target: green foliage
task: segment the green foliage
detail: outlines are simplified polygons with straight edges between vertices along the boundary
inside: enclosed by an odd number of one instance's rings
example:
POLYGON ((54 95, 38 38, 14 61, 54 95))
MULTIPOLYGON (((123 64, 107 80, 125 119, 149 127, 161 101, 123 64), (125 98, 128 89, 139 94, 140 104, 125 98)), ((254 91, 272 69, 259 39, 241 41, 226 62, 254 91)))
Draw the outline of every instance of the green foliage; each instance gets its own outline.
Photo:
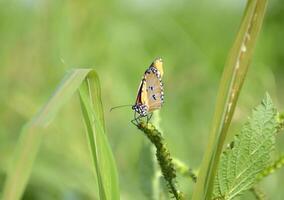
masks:
POLYGON ((276 110, 269 96, 267 95, 260 105, 253 111, 252 116, 246 124, 242 128, 239 134, 236 135, 231 146, 230 146, 223 152, 215 181, 214 192, 214 199, 221 199, 230 200, 241 194, 252 187, 256 182, 259 174, 270 164, 271 160, 272 151, 275 147, 275 135, 278 125, 276 117, 276 110))
POLYGON ((195 184, 197 180, 197 176, 195 171, 190 168, 184 163, 180 160, 176 159, 173 159, 173 162, 178 173, 180 173, 182 176, 190 178, 195 184))
POLYGON ((175 177, 176 179, 176 171, 169 151, 160 132, 155 128, 155 126, 149 123, 142 122, 137 125, 138 128, 144 132, 147 137, 156 148, 156 156, 161 169, 161 171, 168 187, 169 191, 173 195, 176 200, 184 200, 183 193, 178 190, 175 181, 176 183, 175 177))
POLYGON ((275 172, 279 169, 283 167, 284 167, 284 155, 281 156, 264 169, 258 176, 258 181, 259 181, 275 172))
POLYGON ((264 193, 259 187, 255 186, 250 189, 250 190, 253 194, 256 200, 265 200, 266 198, 265 194, 264 193))
POLYGON ((212 122, 212 126, 210 131, 209 142, 202 164, 199 177, 197 180, 197 185, 194 192, 193 198, 197 200, 202 199, 210 200, 212 195, 214 181, 223 147, 228 134, 228 129, 230 125, 238 99, 241 90, 247 73, 256 43, 257 37, 260 32, 266 10, 267 0, 249 0, 247 3, 238 33, 235 39, 235 41, 230 51, 224 68, 222 77, 220 82, 214 116, 212 122))
MULTIPOLYGON (((211 148, 210 143, 215 143, 214 150, 222 151, 225 145, 219 145, 208 134, 209 130, 221 133, 219 125, 213 126, 212 121, 215 103, 219 104, 220 118, 224 120, 226 114, 232 115, 234 104, 216 101, 216 92, 227 54, 238 28, 247 1, 254 7, 255 0, 241 1, 165 1, 161 0, 153 1, 69 1, 47 0, 40 1, 24 0, 2 1, 0 4, 0 126, 0 198, 6 193, 8 180, 10 180, 11 193, 16 196, 24 192, 23 200, 66 199, 97 199, 99 195, 97 181, 107 181, 93 176, 94 168, 93 160, 101 159, 90 155, 88 145, 95 147, 87 137, 92 139, 89 132, 82 134, 85 129, 78 98, 72 98, 66 93, 60 96, 58 101, 54 101, 53 108, 60 107, 56 117, 42 129, 30 123, 23 128, 50 95, 67 69, 74 66, 95 66, 100 75, 107 134, 111 146, 118 166, 121 186, 120 195, 122 200, 134 199, 139 200, 151 199, 147 196, 164 199, 160 194, 168 194, 159 187, 159 181, 164 181, 160 171, 156 173, 153 145, 149 144, 146 150, 141 145, 145 140, 129 122, 132 118, 132 109, 123 109, 111 113, 107 112, 110 107, 134 102, 141 74, 150 61, 158 55, 165 59, 165 106, 161 110, 162 124, 167 142, 172 154, 194 169, 199 169, 198 185, 193 186, 192 181, 186 178, 178 179, 180 189, 188 196, 196 189, 195 195, 202 194, 196 200, 203 199, 202 192, 213 186, 214 174, 209 170, 217 170, 218 165, 205 169, 204 164, 200 165, 205 148, 211 148), (138 154, 144 150, 148 157, 138 162, 138 154), (22 158, 19 162, 11 161, 14 152, 22 158), (144 190, 148 192, 146 197, 141 190, 140 183, 144 186, 144 190), (230 113, 223 111, 230 107, 230 113), (211 185, 206 179, 211 178, 211 185), (144 170, 140 175, 138 169, 144 170)), ((277 101, 279 108, 284 108, 283 78, 284 70, 284 46, 281 42, 284 34, 284 23, 283 0, 269 1, 269 7, 253 59, 238 101, 233 123, 227 123, 233 130, 237 128, 250 110, 250 106, 255 104, 265 91, 269 91, 277 101)), ((284 170, 276 170, 278 176, 268 177, 269 187, 262 187, 271 199, 282 199, 284 192, 283 188, 284 170)), ((252 56, 247 59, 235 52, 250 49, 241 47, 239 42, 238 48, 234 48, 234 54, 226 65, 231 67, 236 66, 238 59, 241 68, 252 56)), ((269 173, 274 172, 279 163, 278 159, 267 167, 269 173), (270 166, 275 167, 272 172, 270 166)), ((214 158, 210 156, 203 161, 218 162, 218 156, 214 158)), ((252 195, 247 191, 241 198, 252 200, 252 195)), ((284 142, 283 134, 279 134, 277 138, 279 144, 284 142)), ((95 118, 87 113, 89 117, 88 124, 92 124, 95 118)), ((231 95, 223 92, 217 96, 227 98, 231 95)), ((42 119, 47 118, 52 111, 43 113, 42 119)), ((92 131, 99 131, 103 128, 90 126, 92 131)), ((283 152, 284 146, 279 145, 278 152, 283 152)), ((229 86, 221 82, 222 88, 229 86)), ((184 165, 185 173, 189 172, 184 165)), ((69 80, 70 86, 74 84, 69 80)))
POLYGON ((68 73, 64 78, 49 100, 32 120, 23 127, 17 148, 14 156, 14 160, 9 171, 5 184, 2 198, 6 200, 13 200, 20 199, 27 184, 32 168, 35 159, 39 149, 45 129, 46 129, 58 112, 61 107, 70 99, 72 95, 80 89, 80 94, 84 119, 87 126, 89 143, 96 171, 96 178, 99 188, 100 199, 106 200, 115 199, 119 199, 118 181, 116 169, 112 154, 105 133, 104 123, 101 100, 100 87, 98 77, 95 71, 91 69, 75 69, 68 73))
POLYGON ((278 119, 279 127, 278 125, 278 130, 281 131, 284 129, 284 113, 280 113, 282 114, 279 114, 277 118, 278 119))
POLYGON ((105 124, 102 104, 101 99, 101 93, 99 80, 97 75, 95 71, 91 71, 85 79, 81 86, 79 90, 80 94, 81 105, 83 113, 84 120, 87 128, 88 138, 92 155, 93 161, 94 166, 96 171, 96 175, 99 187, 99 199, 104 200, 118 200, 120 197, 118 185, 118 177, 114 160, 112 153, 105 131, 105 124))
MULTIPOLYGON (((168 197, 168 190, 163 179, 160 168, 156 160, 155 151, 156 151, 155 146, 154 146, 150 143, 148 141, 144 141, 140 151, 139 162, 139 172, 140 186, 141 190, 147 199, 155 200, 161 198, 166 198, 167 195, 168 197)), ((159 128, 160 120, 160 115, 159 111, 156 111, 153 115, 152 119, 153 119, 152 123, 157 129, 161 129, 159 128)), ((162 132, 160 132, 161 134, 162 136, 162 132)))

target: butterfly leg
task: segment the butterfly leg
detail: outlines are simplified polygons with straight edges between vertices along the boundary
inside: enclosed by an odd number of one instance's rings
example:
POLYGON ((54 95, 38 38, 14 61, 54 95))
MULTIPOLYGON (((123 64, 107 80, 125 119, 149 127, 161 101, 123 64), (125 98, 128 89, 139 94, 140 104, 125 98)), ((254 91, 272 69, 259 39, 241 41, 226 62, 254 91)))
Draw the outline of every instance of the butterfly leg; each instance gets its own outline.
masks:
POLYGON ((131 120, 131 124, 132 122, 135 126, 139 126, 138 125, 140 122, 141 116, 138 116, 137 118, 137 112, 134 112, 134 118, 135 119, 131 120))
POLYGON ((152 117, 153 113, 149 113, 149 115, 147 115, 147 125, 148 123, 152 117))

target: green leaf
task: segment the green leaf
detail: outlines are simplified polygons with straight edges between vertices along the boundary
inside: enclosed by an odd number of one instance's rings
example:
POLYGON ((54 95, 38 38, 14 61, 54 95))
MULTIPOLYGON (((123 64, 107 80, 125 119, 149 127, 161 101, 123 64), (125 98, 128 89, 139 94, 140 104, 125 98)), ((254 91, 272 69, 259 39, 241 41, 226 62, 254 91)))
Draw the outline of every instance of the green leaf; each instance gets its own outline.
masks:
POLYGON ((260 105, 253 110, 252 116, 242 128, 239 134, 236 135, 231 145, 223 152, 214 185, 214 199, 221 199, 230 200, 241 194, 252 187, 257 180, 259 174, 270 164, 272 151, 275 147, 275 136, 277 131, 278 123, 276 117, 276 110, 269 96, 267 95, 260 105))
POLYGON ((105 200, 115 200, 119 199, 118 177, 113 156, 105 133, 105 129, 103 112, 101 98, 101 94, 99 80, 97 75, 94 71, 89 73, 84 82, 80 88, 80 95, 81 105, 85 122, 87 129, 88 136, 90 147, 97 176, 99 188, 99 193, 100 199, 105 200))
POLYGON ((258 179, 258 181, 260 181, 264 178, 272 174, 273 173, 274 173, 279 169, 283 168, 284 166, 284 155, 280 155, 282 156, 279 156, 279 158, 275 160, 259 174, 258 179))
POLYGON ((263 200, 267 199, 265 194, 259 187, 255 186, 253 186, 250 190, 251 192, 254 196, 256 200, 263 200))
POLYGON ((226 62, 220 84, 217 99, 214 116, 212 123, 210 135, 208 139, 209 143, 206 150, 198 177, 196 186, 194 190, 193 197, 194 200, 198 200, 202 199, 210 200, 212 196, 213 185, 223 147, 228 134, 228 129, 236 106, 239 95, 247 73, 252 56, 258 34, 260 32, 264 16, 266 10, 267 0, 248 0, 241 24, 240 28, 226 62))
MULTIPOLYGON (((93 95, 87 97, 83 91, 82 93, 84 97, 94 100, 87 102, 88 107, 83 107, 85 112, 90 112, 92 107, 92 116, 95 112, 96 116, 92 122, 92 126, 96 125, 96 129, 92 129, 92 132, 88 132, 90 143, 96 142, 97 146, 91 146, 91 152, 94 158, 100 156, 100 159, 96 160, 95 167, 100 166, 102 161, 104 165, 108 165, 105 170, 98 174, 96 179, 101 187, 99 192, 104 194, 109 199, 119 199, 117 175, 111 152, 104 131, 102 108, 100 97, 99 83, 98 78, 94 70, 90 69, 74 69, 67 74, 61 82, 51 97, 38 113, 23 128, 21 132, 19 141, 16 147, 13 161, 9 170, 7 176, 4 186, 2 199, 9 200, 15 200, 20 199, 23 194, 31 172, 34 161, 41 143, 42 137, 46 129, 59 110, 78 90, 82 83, 85 85, 92 83, 89 88, 93 95), (107 183, 105 181, 107 177, 111 177, 111 181, 107 183), (97 139, 96 141, 92 140, 92 137, 97 139), (106 149, 105 151, 101 151, 101 148, 106 149), (103 155, 97 155, 101 153, 103 155)), ((89 122, 85 116, 86 124, 89 122)))

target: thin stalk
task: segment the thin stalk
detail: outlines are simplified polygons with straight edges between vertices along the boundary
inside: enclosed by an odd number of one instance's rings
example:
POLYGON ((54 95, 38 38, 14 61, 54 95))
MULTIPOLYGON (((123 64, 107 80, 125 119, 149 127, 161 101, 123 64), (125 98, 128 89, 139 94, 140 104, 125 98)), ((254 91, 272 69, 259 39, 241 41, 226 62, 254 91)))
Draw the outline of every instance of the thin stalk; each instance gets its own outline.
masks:
MULTIPOLYGON (((152 156, 151 154, 153 165, 154 175, 152 178, 152 184, 153 194, 154 200, 159 200, 163 199, 163 192, 160 180, 161 176, 161 171, 160 173, 159 167, 156 161, 155 152, 156 151, 154 146, 150 145, 152 156)), ((160 123, 161 121, 160 112, 159 110, 154 113, 153 114, 153 123, 155 127, 159 130, 161 130, 160 123)), ((162 132, 160 132, 161 134, 162 137, 162 132)))
POLYGON ((177 189, 176 182, 175 177, 176 179, 176 171, 174 167, 170 153, 167 147, 161 134, 152 124, 148 123, 149 124, 142 122, 136 126, 147 136, 147 137, 151 142, 151 143, 155 145, 156 149, 156 156, 161 169, 161 171, 169 189, 170 193, 172 193, 175 199, 178 200, 183 200, 184 198, 182 193, 177 189))
POLYGON ((186 165, 186 164, 179 160, 174 158, 173 161, 173 162, 178 173, 180 173, 182 176, 187 177, 189 177, 195 184, 197 181, 197 176, 193 169, 192 169, 186 165))
POLYGON ((217 98, 216 106, 213 121, 210 135, 208 139, 209 143, 207 147, 195 189, 193 195, 193 200, 211 200, 214 180, 224 143, 227 137, 227 133, 235 108, 242 86, 246 76, 256 42, 257 35, 260 31, 266 9, 267 0, 249 0, 246 7, 239 31, 234 44, 229 54, 221 80, 217 98))

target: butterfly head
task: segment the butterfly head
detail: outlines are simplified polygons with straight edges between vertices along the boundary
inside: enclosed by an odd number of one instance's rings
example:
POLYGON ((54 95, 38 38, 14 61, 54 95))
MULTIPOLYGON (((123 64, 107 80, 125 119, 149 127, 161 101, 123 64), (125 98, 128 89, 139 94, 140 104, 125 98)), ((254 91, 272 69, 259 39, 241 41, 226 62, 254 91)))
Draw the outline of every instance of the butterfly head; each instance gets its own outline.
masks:
POLYGON ((139 103, 134 105, 133 104, 132 109, 136 112, 142 117, 147 116, 148 112, 148 108, 147 105, 146 105, 139 103))

